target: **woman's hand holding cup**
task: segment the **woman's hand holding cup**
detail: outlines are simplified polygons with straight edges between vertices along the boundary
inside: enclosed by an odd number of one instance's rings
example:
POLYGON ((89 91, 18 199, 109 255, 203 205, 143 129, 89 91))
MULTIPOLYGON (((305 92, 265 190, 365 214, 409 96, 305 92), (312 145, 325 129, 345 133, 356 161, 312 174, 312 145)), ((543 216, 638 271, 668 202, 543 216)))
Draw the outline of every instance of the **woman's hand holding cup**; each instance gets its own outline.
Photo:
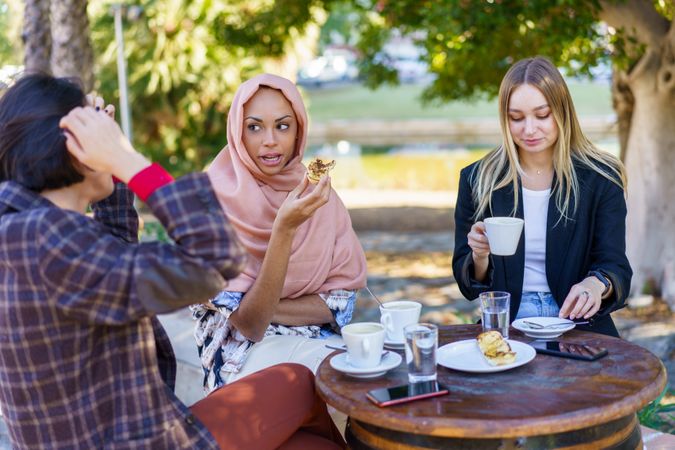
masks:
POLYGON ((479 281, 484 281, 489 263, 488 257, 491 253, 495 255, 507 256, 515 254, 520 240, 524 224, 523 219, 512 217, 487 217, 484 222, 479 221, 472 226, 468 236, 468 244, 472 251, 472 256, 474 264, 474 271, 475 279, 479 281))
POLYGON ((487 238, 485 225, 481 220, 473 224, 467 236, 469 246, 472 250, 474 265, 482 261, 486 261, 490 253, 490 248, 488 238, 487 238))

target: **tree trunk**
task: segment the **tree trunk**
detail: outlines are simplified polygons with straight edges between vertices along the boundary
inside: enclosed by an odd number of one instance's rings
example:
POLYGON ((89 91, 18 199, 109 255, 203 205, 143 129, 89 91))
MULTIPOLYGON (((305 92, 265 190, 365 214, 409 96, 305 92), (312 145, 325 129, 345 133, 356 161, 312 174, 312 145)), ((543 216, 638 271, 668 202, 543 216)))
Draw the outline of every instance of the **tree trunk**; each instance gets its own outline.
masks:
POLYGON ((612 80, 612 89, 611 87, 613 107, 617 115, 618 133, 620 148, 620 159, 625 162, 626 151, 629 137, 632 117, 634 104, 634 97, 629 85, 626 72, 620 70, 614 66, 612 80))
POLYGON ((628 174, 628 228, 627 251, 634 273, 632 293, 639 293, 652 287, 669 302, 671 309, 675 310, 675 238, 671 227, 675 222, 675 136, 673 121, 675 115, 675 80, 673 76, 673 61, 649 49, 641 68, 635 74, 631 74, 630 85, 635 100, 625 162, 628 174))
POLYGON ((51 43, 50 12, 50 0, 25 0, 24 17, 24 24, 22 34, 22 40, 24 44, 24 61, 25 71, 28 73, 38 72, 51 73, 50 66, 51 43))
POLYGON ((89 23, 87 13, 87 0, 59 0, 52 2, 51 8, 52 24, 52 41, 51 66, 55 76, 70 77, 77 77, 81 79, 86 93, 93 88, 93 53, 89 34, 89 23))

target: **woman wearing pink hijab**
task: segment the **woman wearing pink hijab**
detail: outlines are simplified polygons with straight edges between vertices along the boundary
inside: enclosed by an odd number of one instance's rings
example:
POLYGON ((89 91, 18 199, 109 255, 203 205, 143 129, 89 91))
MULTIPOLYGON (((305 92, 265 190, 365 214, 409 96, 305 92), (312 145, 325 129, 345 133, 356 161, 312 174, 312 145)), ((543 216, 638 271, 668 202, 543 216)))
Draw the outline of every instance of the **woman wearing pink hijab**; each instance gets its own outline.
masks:
POLYGON ((339 339, 338 329, 350 321, 358 289, 366 285, 366 265, 364 252, 352 228, 348 213, 325 175, 315 186, 308 181, 302 160, 307 134, 307 116, 301 96, 294 84, 288 80, 271 74, 263 74, 246 81, 236 92, 228 117, 227 130, 228 144, 218 155, 207 171, 222 207, 249 254, 248 264, 240 276, 229 282, 228 287, 207 305, 192 306, 197 323, 195 335, 206 376, 204 386, 209 390, 271 365, 283 362, 298 362, 316 371, 320 362, 331 350, 325 348, 326 339, 339 339))

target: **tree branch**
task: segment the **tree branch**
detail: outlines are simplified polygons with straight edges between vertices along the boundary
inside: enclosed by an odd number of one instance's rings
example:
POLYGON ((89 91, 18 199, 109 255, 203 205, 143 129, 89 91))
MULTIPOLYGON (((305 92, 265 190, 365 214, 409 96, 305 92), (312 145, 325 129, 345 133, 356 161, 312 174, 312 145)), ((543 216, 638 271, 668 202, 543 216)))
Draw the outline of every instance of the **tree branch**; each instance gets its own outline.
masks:
POLYGON ((668 20, 657 12, 653 6, 651 0, 628 0, 624 1, 608 0, 601 0, 601 9, 599 13, 600 19, 610 26, 616 29, 623 29, 630 36, 634 37, 639 42, 653 48, 659 46, 669 30, 670 24, 668 20))

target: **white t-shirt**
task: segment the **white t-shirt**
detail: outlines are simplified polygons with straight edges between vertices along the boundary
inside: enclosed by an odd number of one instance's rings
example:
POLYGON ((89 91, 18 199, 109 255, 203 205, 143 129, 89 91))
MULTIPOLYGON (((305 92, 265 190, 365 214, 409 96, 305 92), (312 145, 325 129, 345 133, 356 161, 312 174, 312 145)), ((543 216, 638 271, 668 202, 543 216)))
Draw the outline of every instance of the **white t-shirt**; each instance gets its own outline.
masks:
POLYGON ((547 281, 545 261, 546 255, 546 239, 548 206, 551 189, 540 191, 534 191, 522 188, 523 196, 523 202, 525 242, 525 258, 523 288, 523 292, 551 292, 547 281))

